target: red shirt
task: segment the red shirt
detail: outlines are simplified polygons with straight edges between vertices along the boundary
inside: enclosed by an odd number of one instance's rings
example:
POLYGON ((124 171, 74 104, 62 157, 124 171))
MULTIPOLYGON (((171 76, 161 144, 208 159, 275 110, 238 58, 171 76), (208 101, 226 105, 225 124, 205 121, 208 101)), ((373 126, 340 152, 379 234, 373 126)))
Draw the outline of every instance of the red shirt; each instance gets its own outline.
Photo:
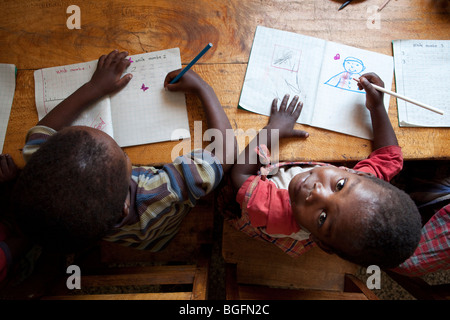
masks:
MULTIPOLYGON (((275 183, 267 179, 260 179, 256 187, 254 188, 248 201, 246 207, 252 227, 265 227, 268 234, 277 234, 290 235, 299 231, 300 229, 293 216, 289 199, 288 190, 278 188, 275 183)), ((403 158, 400 146, 386 146, 373 151, 368 158, 357 163, 353 169, 364 172, 373 174, 377 177, 386 181, 390 181, 394 176, 400 172, 403 166, 403 158)), ((257 176, 253 176, 246 180, 239 190, 236 199, 239 204, 243 205, 245 196, 250 185, 257 176)), ((284 165, 301 165, 306 163, 287 163, 284 165)))

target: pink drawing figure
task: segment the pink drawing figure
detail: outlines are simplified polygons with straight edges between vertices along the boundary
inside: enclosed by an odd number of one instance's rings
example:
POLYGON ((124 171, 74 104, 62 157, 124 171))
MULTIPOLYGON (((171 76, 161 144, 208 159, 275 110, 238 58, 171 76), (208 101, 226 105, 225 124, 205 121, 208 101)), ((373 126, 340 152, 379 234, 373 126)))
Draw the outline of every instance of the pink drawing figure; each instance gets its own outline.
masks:
POLYGON ((146 87, 145 84, 142 84, 141 89, 142 90, 145 92, 145 91, 149 89, 149 87, 146 87))
POLYGON ((103 131, 104 127, 105 129, 106 124, 104 120, 100 117, 99 120, 100 118, 100 122, 94 125, 94 128, 99 130, 103 131))

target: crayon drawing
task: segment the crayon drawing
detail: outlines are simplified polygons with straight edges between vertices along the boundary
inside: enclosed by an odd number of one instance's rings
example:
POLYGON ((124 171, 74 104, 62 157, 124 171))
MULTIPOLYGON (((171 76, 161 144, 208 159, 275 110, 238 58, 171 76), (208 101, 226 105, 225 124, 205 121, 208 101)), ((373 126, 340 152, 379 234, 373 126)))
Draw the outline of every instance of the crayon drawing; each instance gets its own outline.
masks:
POLYGON ((272 67, 289 71, 294 72, 298 72, 299 68, 300 61, 301 51, 291 48, 278 45, 275 45, 271 63, 272 67))
POLYGON ((335 75, 325 82, 327 85, 341 89, 365 94, 365 90, 358 90, 357 82, 352 79, 355 78, 360 78, 361 74, 366 68, 362 60, 352 57, 348 57, 344 60, 343 65, 344 71, 336 75, 335 75))

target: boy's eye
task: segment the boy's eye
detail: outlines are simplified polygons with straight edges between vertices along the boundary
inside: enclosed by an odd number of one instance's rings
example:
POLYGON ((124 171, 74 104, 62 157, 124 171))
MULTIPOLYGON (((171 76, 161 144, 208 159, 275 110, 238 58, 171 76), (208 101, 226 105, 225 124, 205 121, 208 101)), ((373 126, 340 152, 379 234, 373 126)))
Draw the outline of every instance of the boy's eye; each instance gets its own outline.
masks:
POLYGON ((323 225, 327 217, 326 211, 325 213, 323 210, 319 216, 318 221, 319 227, 323 225))
POLYGON ((338 191, 342 190, 346 182, 346 179, 341 179, 337 182, 336 187, 336 191, 338 191))

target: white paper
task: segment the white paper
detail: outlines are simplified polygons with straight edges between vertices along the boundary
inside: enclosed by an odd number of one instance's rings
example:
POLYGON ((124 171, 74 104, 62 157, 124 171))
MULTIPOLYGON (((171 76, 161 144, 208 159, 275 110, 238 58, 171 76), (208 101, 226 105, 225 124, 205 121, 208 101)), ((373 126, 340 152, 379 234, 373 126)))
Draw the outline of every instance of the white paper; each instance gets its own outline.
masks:
POLYGON ((0 64, 0 150, 3 150, 3 148, 9 119, 15 90, 16 80, 15 73, 16 67, 12 64, 0 64))
POLYGON ((444 115, 438 114, 397 98, 399 121, 399 125, 406 127, 411 126, 434 127, 450 127, 450 82, 446 80, 450 72, 450 40, 394 40, 393 44, 396 85, 396 90, 399 94, 444 111, 444 115))
MULTIPOLYGON (((83 112, 73 125, 83 125, 93 127, 103 131, 111 135, 121 147, 172 140, 172 132, 178 129, 185 134, 176 138, 189 138, 189 126, 185 98, 183 93, 166 92, 163 87, 165 76, 171 71, 181 68, 181 61, 179 49, 174 48, 161 51, 130 56, 131 64, 124 73, 132 73, 133 77, 126 87, 117 93, 104 98, 83 112)), ((90 79, 96 68, 97 60, 89 62, 65 66, 42 69, 35 71, 35 96, 39 119, 41 119, 58 104, 90 79)))
MULTIPOLYGON (((239 104, 241 108, 268 116, 273 99, 278 97, 280 101, 287 92, 291 98, 296 94, 304 104, 302 112, 297 122, 368 139, 373 139, 370 115, 365 106, 365 92, 357 90, 356 81, 351 79, 367 72, 376 72, 384 82, 387 88, 391 88, 393 73, 393 62, 392 57, 320 39, 289 32, 258 26, 256 31, 239 104), (361 72, 352 73, 345 70, 346 63, 351 64, 359 60, 362 65, 361 72), (338 81, 346 76, 348 81, 338 81)), ((385 95, 385 108, 389 107, 389 96, 385 95)))

